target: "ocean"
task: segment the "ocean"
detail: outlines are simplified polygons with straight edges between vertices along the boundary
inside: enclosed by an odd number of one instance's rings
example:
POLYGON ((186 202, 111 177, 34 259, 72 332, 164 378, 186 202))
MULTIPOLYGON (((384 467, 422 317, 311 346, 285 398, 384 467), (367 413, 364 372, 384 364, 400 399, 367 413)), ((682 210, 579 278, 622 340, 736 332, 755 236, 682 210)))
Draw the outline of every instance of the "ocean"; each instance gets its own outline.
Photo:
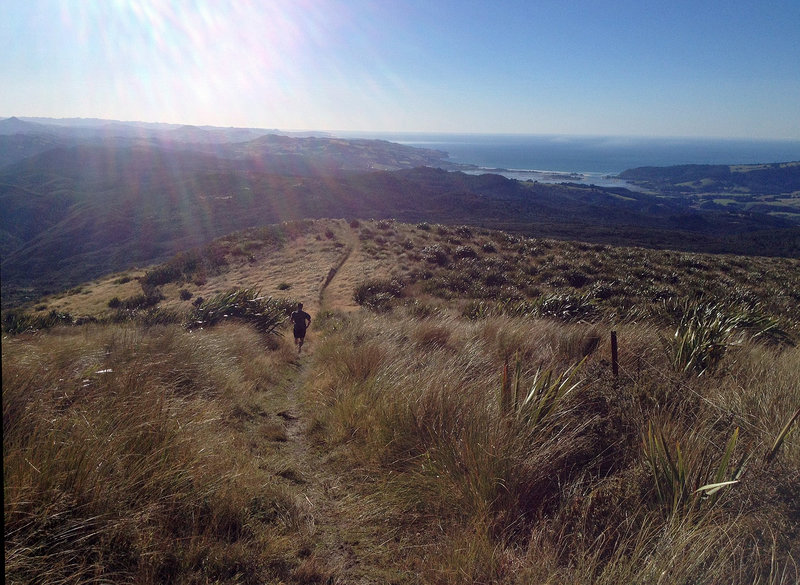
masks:
POLYGON ((684 164, 749 164, 800 161, 800 140, 756 140, 734 139, 618 137, 543 135, 435 134, 410 133, 347 133, 347 137, 379 138, 412 146, 447 151, 450 161, 480 167, 475 172, 493 171, 515 179, 548 182, 572 181, 608 186, 615 185, 626 186, 625 182, 612 178, 627 169, 644 166, 668 166, 684 164))

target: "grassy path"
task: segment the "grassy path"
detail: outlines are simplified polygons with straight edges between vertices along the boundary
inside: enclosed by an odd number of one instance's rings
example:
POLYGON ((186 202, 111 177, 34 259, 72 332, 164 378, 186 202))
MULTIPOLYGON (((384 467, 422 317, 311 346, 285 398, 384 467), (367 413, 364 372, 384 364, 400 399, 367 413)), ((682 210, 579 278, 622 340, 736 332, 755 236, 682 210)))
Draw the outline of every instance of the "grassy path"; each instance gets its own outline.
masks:
MULTIPOLYGON (((287 440, 279 444, 278 449, 282 462, 278 473, 306 507, 312 546, 309 556, 296 568, 295 577, 299 582, 315 582, 348 585, 398 582, 398 574, 384 565, 387 535, 379 514, 366 496, 371 479, 354 468, 345 451, 331 451, 310 432, 315 419, 303 394, 313 385, 315 347, 320 341, 312 340, 298 357, 286 388, 284 407, 277 415, 283 419, 287 440)), ((346 311, 359 309, 352 300, 352 287, 350 280, 360 261, 361 251, 356 233, 348 232, 346 255, 331 272, 319 295, 319 305, 311 309, 317 314, 326 309, 346 311)))
POLYGON ((359 306, 354 300, 353 296, 357 286, 371 280, 388 278, 397 262, 397 258, 385 257, 378 257, 373 248, 371 254, 369 250, 370 244, 363 244, 360 235, 361 228, 345 225, 345 229, 339 234, 346 250, 345 254, 336 266, 329 273, 319 294, 320 310, 341 311, 347 313, 359 310, 359 306))
POLYGON ((286 390, 285 408, 277 413, 284 421, 287 439, 277 445, 280 462, 277 474, 285 480, 287 487, 306 509, 306 520, 312 545, 307 557, 299 565, 293 574, 297 582, 315 582, 348 585, 399 582, 397 572, 385 567, 386 543, 392 539, 370 499, 365 494, 374 489, 373 480, 352 466, 351 462, 342 451, 328 451, 325 445, 315 440, 309 429, 313 424, 313 413, 309 412, 302 396, 313 374, 314 360, 313 354, 305 354, 298 358, 296 371, 286 390))
POLYGON ((337 265, 331 268, 325 281, 320 291, 318 310, 330 310, 353 311, 359 308, 353 299, 353 292, 358 274, 358 267, 363 265, 363 255, 359 239, 352 229, 348 229, 342 234, 347 251, 337 265))

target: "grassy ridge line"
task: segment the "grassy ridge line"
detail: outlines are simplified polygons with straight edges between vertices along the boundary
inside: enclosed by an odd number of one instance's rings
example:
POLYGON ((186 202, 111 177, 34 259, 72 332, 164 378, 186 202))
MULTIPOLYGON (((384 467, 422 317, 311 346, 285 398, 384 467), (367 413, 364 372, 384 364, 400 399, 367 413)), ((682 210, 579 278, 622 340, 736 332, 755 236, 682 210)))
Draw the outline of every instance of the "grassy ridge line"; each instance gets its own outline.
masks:
POLYGON ((4 244, 2 293, 4 306, 20 304, 30 299, 130 265, 153 262, 193 245, 201 245, 222 234, 254 225, 313 217, 396 217, 411 221, 430 220, 453 224, 491 222, 500 228, 557 237, 698 251, 797 256, 798 224, 768 214, 773 205, 759 206, 759 215, 742 210, 735 215, 716 209, 690 209, 684 198, 657 197, 602 188, 520 183, 494 175, 472 176, 424 167, 393 172, 282 175, 256 170, 244 173, 239 163, 217 159, 209 166, 208 157, 184 152, 178 161, 169 159, 177 152, 152 152, 123 148, 114 150, 118 158, 112 166, 104 149, 55 151, 3 171, 4 244), (37 192, 38 207, 24 193, 37 192), (128 186, 139 185, 134 196, 128 186), (145 170, 149 181, 140 180, 145 170))
MULTIPOLYGON (((387 220, 353 223, 354 228, 342 220, 320 220, 263 228, 264 235, 257 230, 228 235, 214 245, 213 271, 186 275, 158 287, 165 298, 158 306, 188 311, 197 297, 207 298, 234 287, 259 289, 271 296, 288 294, 302 301, 319 300, 326 275, 343 260, 344 249, 352 249, 346 263, 337 269, 337 277, 325 287, 335 305, 350 308, 354 289, 370 281, 399 283, 402 295, 422 299, 434 297, 448 303, 470 304, 475 312, 525 308, 524 304, 559 297, 565 305, 591 310, 596 316, 632 321, 688 298, 734 305, 779 320, 783 328, 797 333, 800 328, 800 263, 795 259, 721 256, 610 246, 522 237, 494 230, 424 224, 411 225, 387 220), (279 247, 270 243, 276 230, 288 230, 279 247)), ((109 312, 108 303, 115 296, 125 303, 140 294, 135 272, 110 277, 34 303, 32 314, 43 318, 53 311, 79 316, 101 317, 109 312)))

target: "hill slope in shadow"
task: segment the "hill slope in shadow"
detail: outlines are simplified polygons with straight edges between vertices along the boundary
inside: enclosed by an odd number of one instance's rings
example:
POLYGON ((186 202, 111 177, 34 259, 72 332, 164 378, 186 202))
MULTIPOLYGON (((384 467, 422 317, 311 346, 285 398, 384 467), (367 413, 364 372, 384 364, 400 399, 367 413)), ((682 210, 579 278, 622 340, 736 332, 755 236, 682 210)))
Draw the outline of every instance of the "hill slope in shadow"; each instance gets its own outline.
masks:
POLYGON ((186 148, 122 140, 51 148, 0 170, 0 250, 2 254, 2 296, 4 306, 75 285, 105 273, 165 259, 172 254, 236 230, 283 221, 325 217, 390 218, 412 222, 461 223, 512 230, 536 236, 694 251, 785 256, 800 256, 800 228, 788 220, 751 213, 692 209, 684 200, 609 188, 524 183, 489 174, 476 176, 429 167, 367 172, 345 169, 355 157, 340 154, 346 151, 361 152, 364 164, 397 161, 398 151, 379 141, 350 141, 337 150, 319 138, 288 139, 268 137, 247 143, 186 148), (269 141, 278 143, 284 151, 266 153, 258 145, 269 141))

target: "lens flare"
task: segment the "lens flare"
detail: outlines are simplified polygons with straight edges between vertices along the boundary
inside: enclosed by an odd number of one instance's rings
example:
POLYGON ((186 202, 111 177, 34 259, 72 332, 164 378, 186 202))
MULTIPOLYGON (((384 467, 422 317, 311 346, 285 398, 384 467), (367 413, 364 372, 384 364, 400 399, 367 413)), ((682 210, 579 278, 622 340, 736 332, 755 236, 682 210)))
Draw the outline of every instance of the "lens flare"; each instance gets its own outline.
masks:
POLYGON ((379 112, 387 101, 403 100, 404 91, 380 49, 381 34, 377 17, 371 18, 369 8, 350 3, 309 1, 227 2, 184 0, 165 2, 158 0, 98 0, 62 4, 61 19, 87 53, 87 69, 76 73, 86 79, 87 101, 95 104, 99 113, 107 111, 100 104, 111 103, 111 111, 136 111, 152 120, 189 123, 205 123, 292 128, 332 128, 332 120, 350 117, 353 123, 368 110, 379 112))

